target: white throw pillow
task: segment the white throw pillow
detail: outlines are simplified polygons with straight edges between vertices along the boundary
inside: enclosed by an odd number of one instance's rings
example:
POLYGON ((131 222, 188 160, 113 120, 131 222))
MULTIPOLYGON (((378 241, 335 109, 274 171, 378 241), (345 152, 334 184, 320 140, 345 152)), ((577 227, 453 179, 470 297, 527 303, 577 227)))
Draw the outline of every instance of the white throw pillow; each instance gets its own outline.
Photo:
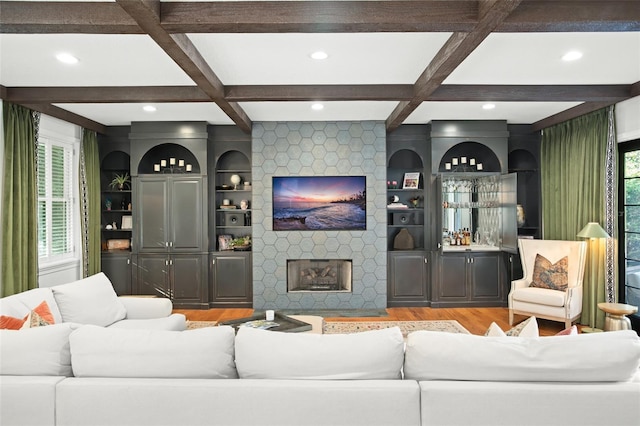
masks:
POLYGON ((123 304, 118 298, 111 283, 104 273, 100 272, 87 278, 70 283, 52 287, 53 294, 64 322, 73 322, 81 324, 89 324, 101 326, 107 326, 126 317, 126 310, 123 304))
POLYGON ((94 326, 83 326, 70 335, 73 374, 78 377, 172 378, 201 378, 218 379, 237 378, 234 362, 234 329, 228 326, 212 327, 183 331, 102 328, 94 326))
POLYGON ((62 323, 47 326, 21 330, 0 330, 0 375, 49 376, 72 376, 69 336, 79 325, 68 323, 62 323))
POLYGON ((327 335, 303 333, 286 333, 241 327, 238 332, 235 340, 236 364, 240 378, 247 379, 323 379, 327 380, 388 379, 400 379, 404 355, 404 342, 399 327, 349 334, 333 334, 327 335))
POLYGON ((539 331, 536 317, 532 316, 505 332, 493 321, 484 335, 488 337, 503 337, 507 336, 514 337, 539 337, 539 331))
POLYGON ((537 338, 488 337, 473 335, 419 331, 408 335, 404 368, 405 378, 417 380, 521 381, 580 382, 626 381, 632 378, 640 366, 640 340, 634 331, 624 331, 566 336, 553 336, 537 338))

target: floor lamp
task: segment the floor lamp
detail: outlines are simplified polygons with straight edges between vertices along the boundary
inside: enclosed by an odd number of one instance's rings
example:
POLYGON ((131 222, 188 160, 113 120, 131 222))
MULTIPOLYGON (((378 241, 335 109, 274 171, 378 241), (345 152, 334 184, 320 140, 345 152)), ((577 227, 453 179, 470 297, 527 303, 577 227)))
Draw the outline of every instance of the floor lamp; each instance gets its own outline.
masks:
MULTIPOLYGON (((610 238, 609 234, 596 222, 589 222, 577 235, 577 237, 589 239, 588 248, 589 255, 588 260, 589 270, 597 273, 600 269, 601 265, 598 264, 597 251, 594 246, 596 240, 610 238)), ((597 312, 590 316, 590 327, 583 327, 581 332, 597 332, 602 330, 595 328, 597 312)), ((597 286, 589 286, 589 289, 591 300, 596 300, 597 292, 597 286)))

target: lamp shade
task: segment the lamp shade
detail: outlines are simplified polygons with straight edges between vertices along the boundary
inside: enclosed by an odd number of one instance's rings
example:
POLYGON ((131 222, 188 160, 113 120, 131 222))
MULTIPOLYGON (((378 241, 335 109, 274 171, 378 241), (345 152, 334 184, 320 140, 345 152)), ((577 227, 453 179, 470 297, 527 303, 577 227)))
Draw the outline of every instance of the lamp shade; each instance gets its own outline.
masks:
POLYGON ((610 237, 606 231, 596 222, 589 222, 577 235, 577 237, 586 238, 608 238, 610 237))

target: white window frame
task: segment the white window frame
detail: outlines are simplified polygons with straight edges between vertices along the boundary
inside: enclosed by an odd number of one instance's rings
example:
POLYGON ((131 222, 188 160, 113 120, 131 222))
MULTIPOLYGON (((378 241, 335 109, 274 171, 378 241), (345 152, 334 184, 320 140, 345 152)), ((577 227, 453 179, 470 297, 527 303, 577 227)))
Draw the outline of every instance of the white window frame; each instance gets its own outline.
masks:
MULTIPOLYGON (((47 234, 47 253, 39 256, 39 268, 41 272, 45 271, 52 272, 56 270, 63 270, 70 266, 79 264, 81 253, 81 241, 79 217, 79 200, 78 177, 80 137, 80 129, 76 126, 42 115, 37 143, 44 145, 48 151, 46 176, 47 188, 46 201, 51 202, 50 174, 51 170, 50 164, 51 158, 50 154, 52 146, 60 146, 70 151, 70 169, 67 175, 70 179, 69 192, 66 197, 71 199, 70 236, 70 252, 55 255, 51 253, 51 212, 49 203, 47 214, 48 229, 47 234)), ((42 200, 38 197, 38 203, 42 200)))

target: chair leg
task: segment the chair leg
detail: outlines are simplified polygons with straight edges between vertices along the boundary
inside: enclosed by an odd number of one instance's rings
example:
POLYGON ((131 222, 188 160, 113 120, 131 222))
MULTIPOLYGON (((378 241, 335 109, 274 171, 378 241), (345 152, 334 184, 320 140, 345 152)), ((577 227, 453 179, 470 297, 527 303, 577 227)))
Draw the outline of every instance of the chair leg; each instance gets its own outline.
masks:
POLYGON ((565 322, 565 328, 567 328, 567 329, 572 327, 572 321, 569 319, 568 318, 565 322))
POLYGON ((509 310, 509 324, 512 325, 513 325, 514 318, 514 314, 512 310, 510 308, 509 310))

